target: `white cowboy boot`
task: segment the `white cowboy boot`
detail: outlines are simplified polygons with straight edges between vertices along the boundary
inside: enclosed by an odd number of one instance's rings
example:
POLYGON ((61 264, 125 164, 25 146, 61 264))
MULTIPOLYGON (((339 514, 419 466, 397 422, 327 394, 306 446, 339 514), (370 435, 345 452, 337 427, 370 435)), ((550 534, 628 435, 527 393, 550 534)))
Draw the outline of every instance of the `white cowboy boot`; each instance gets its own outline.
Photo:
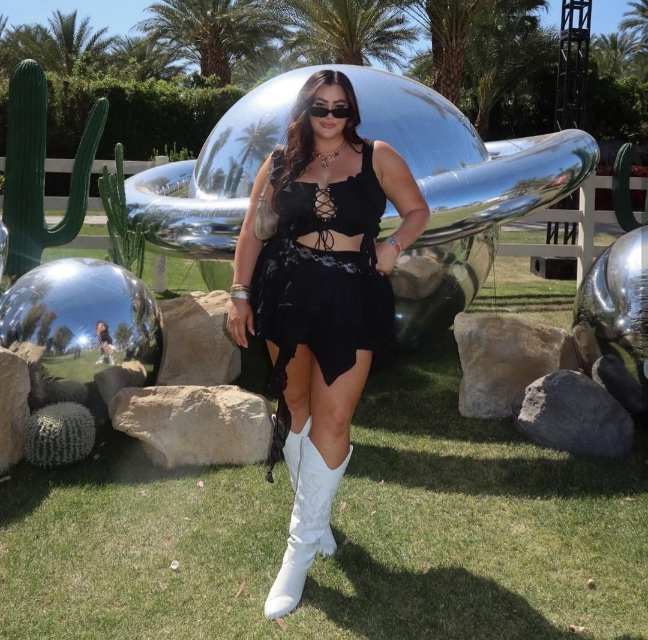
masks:
POLYGON ((290 523, 288 540, 281 567, 267 597, 264 607, 264 615, 271 620, 280 617, 295 609, 301 599, 308 570, 314 560, 320 539, 330 519, 331 509, 338 487, 348 465, 353 449, 352 444, 344 461, 335 469, 330 469, 321 454, 308 436, 301 439, 301 459, 297 479, 297 488, 290 523))
MULTIPOLYGON (((300 450, 301 440, 309 434, 312 422, 310 415, 300 433, 289 431, 283 450, 285 460, 289 471, 291 483, 294 492, 296 487, 296 482, 300 459, 300 450)), ((318 551, 324 558, 336 554, 337 545, 329 524, 328 523, 325 531, 320 540, 318 551)))

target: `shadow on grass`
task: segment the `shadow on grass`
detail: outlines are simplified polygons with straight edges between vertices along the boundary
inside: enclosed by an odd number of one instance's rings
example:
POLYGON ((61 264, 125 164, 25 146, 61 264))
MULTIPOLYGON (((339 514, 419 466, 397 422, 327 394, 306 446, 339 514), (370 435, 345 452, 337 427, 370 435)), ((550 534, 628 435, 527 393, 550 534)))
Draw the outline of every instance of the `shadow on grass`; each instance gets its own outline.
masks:
MULTIPOLYGON (((568 632, 568 625, 575 621, 565 621, 564 630, 559 629, 547 620, 522 597, 506 589, 493 581, 473 574, 458 566, 433 568, 424 573, 416 573, 409 571, 393 571, 376 561, 360 546, 349 542, 342 546, 335 560, 353 585, 355 595, 347 596, 334 589, 320 585, 309 577, 305 587, 303 599, 304 603, 321 610, 334 622, 357 636, 371 639, 396 638, 400 640, 417 639, 516 640, 555 640, 573 638, 575 634, 568 632)), ((592 637, 586 634, 579 637, 592 637)))
POLYGON ((432 491, 458 493, 469 495, 575 499, 590 496, 624 496, 648 491, 648 472, 640 454, 633 459, 613 460, 594 458, 570 458, 562 460, 523 458, 476 458, 468 456, 440 455, 355 443, 356 452, 347 472, 351 476, 368 478, 376 482, 382 481, 409 488, 422 488, 432 491))

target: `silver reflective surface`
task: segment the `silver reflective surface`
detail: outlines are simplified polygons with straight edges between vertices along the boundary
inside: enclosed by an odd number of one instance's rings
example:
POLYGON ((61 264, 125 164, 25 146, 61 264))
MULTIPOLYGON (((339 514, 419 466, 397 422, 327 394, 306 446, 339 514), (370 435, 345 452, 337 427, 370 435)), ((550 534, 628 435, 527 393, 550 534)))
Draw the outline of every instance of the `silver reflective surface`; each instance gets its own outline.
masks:
MULTIPOLYGON (((473 270, 470 260, 476 246, 493 245, 486 232, 498 223, 515 220, 536 209, 553 204, 577 188, 592 171, 599 160, 599 147, 589 133, 574 129, 543 135, 484 144, 467 118, 444 97, 417 81, 377 69, 352 65, 320 65, 292 70, 261 84, 233 105, 215 126, 197 160, 167 164, 138 174, 125 181, 130 223, 144 222, 149 248, 164 253, 178 253, 203 260, 232 258, 256 172, 275 144, 284 142, 290 109, 301 86, 314 71, 324 68, 339 69, 348 75, 356 92, 362 121, 357 131, 366 138, 383 140, 391 144, 407 162, 432 212, 425 232, 403 253, 421 258, 413 270, 418 274, 417 290, 430 292, 416 301, 399 295, 398 268, 390 277, 396 294, 401 335, 414 335, 407 327, 419 326, 437 316, 444 318, 467 307, 491 267, 473 270), (452 280, 464 270, 461 280, 469 283, 470 295, 452 280), (189 191, 187 199, 170 196, 183 186, 189 191), (446 290, 442 301, 434 302, 433 290, 446 290), (472 243, 467 240, 478 233, 483 235, 472 243)), ((398 212, 390 201, 381 222, 381 237, 391 234, 402 223, 398 212)))
POLYGON ((42 370, 46 376, 83 383, 92 382, 96 374, 106 368, 127 361, 139 361, 153 380, 157 373, 161 355, 160 313, 154 297, 143 282, 125 269, 109 262, 87 258, 66 258, 43 264, 29 271, 16 281, 0 299, 0 345, 7 348, 16 342, 39 354, 42 370), (100 323, 107 325, 107 333, 100 323))
POLYGON ((648 360, 648 228, 644 226, 631 231, 618 239, 599 256, 585 277, 577 294, 574 311, 574 325, 581 321, 593 330, 602 352, 615 354, 624 362, 629 372, 644 385, 648 385, 646 378, 646 364, 648 360))
POLYGON ((9 250, 8 241, 8 231, 5 225, 4 225, 0 219, 0 282, 2 279, 3 274, 6 266, 6 262, 8 257, 8 248, 9 250))

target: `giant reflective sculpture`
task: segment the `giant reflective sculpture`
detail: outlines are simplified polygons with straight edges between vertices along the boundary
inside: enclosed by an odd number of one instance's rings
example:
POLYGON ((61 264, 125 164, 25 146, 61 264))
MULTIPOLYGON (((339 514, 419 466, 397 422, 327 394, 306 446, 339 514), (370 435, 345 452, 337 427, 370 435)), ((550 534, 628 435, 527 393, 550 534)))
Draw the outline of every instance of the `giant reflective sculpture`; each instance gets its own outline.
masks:
POLYGON ((2 278, 5 268, 8 255, 8 231, 5 225, 0 220, 0 282, 2 278))
POLYGON ((92 382, 96 374, 109 366, 121 364, 126 361, 138 361, 146 368, 149 380, 153 383, 159 366, 162 345, 159 310, 154 297, 143 282, 127 270, 110 262, 87 258, 66 258, 42 264, 31 270, 17 280, 0 299, 0 345, 7 348, 15 343, 35 354, 45 377, 82 383, 92 382))
POLYGON ((648 227, 643 226, 625 234, 599 256, 586 275, 578 291, 575 304, 574 324, 583 323, 592 330, 603 353, 617 355, 635 379, 642 383, 648 394, 648 227))
MULTIPOLYGON (((349 65, 325 65, 300 68, 275 77, 252 90, 228 110, 214 128, 196 161, 176 162, 143 172, 125 181, 130 223, 144 222, 150 247, 162 253, 178 253, 204 260, 203 271, 211 258, 231 258, 257 170, 277 142, 281 144, 296 94, 309 75, 320 68, 339 69, 348 75, 357 94, 362 121, 358 131, 363 137, 386 140, 406 159, 433 213, 427 230, 402 256, 390 278, 396 295, 396 312, 400 343, 415 345, 433 325, 445 325, 475 297, 490 268, 493 252, 492 227, 553 203, 575 190, 595 167, 599 157, 598 145, 588 133, 574 129, 521 139, 484 144, 470 122, 452 103, 430 88, 414 80, 374 68, 349 65), (172 197, 182 187, 188 188, 189 198, 172 197)), ((390 202, 382 219, 382 235, 390 235, 400 222, 398 213, 390 202)))

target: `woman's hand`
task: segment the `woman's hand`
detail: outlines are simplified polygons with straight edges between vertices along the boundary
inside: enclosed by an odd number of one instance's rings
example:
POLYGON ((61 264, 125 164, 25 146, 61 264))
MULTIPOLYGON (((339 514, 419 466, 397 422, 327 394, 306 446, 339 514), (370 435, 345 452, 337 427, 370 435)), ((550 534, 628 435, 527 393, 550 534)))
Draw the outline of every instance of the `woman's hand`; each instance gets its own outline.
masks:
POLYGON ((384 241, 382 242, 376 243, 376 254, 377 260, 376 269, 385 276, 387 276, 391 273, 400 254, 398 248, 394 245, 384 241))
POLYGON ((253 314, 251 306, 248 301, 240 298, 230 298, 225 305, 227 316, 226 328, 228 332, 239 346, 248 347, 248 342, 246 332, 246 327, 252 335, 255 335, 253 324, 253 314))

